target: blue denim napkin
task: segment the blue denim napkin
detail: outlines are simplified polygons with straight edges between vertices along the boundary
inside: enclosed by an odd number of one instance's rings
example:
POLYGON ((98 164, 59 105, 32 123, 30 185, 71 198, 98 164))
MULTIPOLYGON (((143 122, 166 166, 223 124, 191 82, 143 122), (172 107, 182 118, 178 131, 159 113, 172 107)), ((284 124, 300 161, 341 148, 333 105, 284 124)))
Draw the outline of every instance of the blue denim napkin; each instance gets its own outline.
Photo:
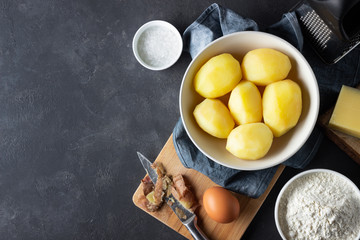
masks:
MULTIPOLYGON (((318 58, 309 45, 304 42, 300 27, 295 12, 286 13, 279 22, 264 29, 260 29, 256 22, 250 19, 244 18, 233 11, 225 8, 217 4, 212 4, 200 15, 198 19, 187 28, 183 34, 184 50, 190 53, 191 57, 195 57, 204 47, 214 40, 224 35, 240 31, 262 31, 274 34, 286 40, 301 51, 312 67, 318 82, 320 94, 320 112, 322 112, 335 103, 338 94, 342 85, 354 86, 360 82, 359 63, 360 52, 358 48, 354 50, 338 63, 333 65, 327 65, 318 58)), ((257 171, 241 171, 225 167, 209 159, 196 148, 187 135, 180 118, 173 131, 173 140, 176 151, 182 163, 185 167, 194 169, 206 175, 214 182, 230 190, 253 198, 257 198, 262 195, 276 172, 277 166, 257 171)), ((309 138, 302 148, 294 155, 282 164, 295 168, 303 168, 312 160, 316 153, 323 137, 322 133, 317 125, 309 138)))

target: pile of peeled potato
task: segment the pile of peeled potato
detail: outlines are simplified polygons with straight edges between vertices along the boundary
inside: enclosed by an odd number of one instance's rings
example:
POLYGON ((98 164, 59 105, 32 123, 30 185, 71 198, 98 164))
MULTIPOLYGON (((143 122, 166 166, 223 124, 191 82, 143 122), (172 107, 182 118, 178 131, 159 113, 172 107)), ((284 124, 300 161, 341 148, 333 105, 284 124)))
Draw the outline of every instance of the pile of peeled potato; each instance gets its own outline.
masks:
POLYGON ((266 155, 272 144, 274 137, 279 137, 285 134, 297 124, 302 110, 302 96, 300 87, 297 83, 287 78, 291 67, 291 63, 288 56, 274 49, 262 48, 250 51, 243 58, 241 63, 230 54, 226 53, 213 57, 204 64, 195 75, 194 82, 195 90, 205 99, 195 107, 193 114, 198 125, 206 132, 214 137, 227 139, 226 148, 229 152, 241 159, 254 160, 259 159, 266 155), (219 98, 229 93, 230 95, 227 106, 219 98))

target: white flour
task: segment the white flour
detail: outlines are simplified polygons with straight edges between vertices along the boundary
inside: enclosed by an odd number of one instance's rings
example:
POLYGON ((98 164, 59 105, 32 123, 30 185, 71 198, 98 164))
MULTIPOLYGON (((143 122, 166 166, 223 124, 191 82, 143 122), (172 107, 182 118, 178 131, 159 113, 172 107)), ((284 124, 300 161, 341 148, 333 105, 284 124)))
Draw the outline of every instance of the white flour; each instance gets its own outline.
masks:
POLYGON ((354 187, 350 185, 342 178, 334 174, 323 172, 321 173, 310 173, 301 177, 293 182, 293 184, 285 191, 279 206, 279 216, 281 228, 287 239, 296 239, 335 240, 355 240, 360 231, 360 198, 354 187))

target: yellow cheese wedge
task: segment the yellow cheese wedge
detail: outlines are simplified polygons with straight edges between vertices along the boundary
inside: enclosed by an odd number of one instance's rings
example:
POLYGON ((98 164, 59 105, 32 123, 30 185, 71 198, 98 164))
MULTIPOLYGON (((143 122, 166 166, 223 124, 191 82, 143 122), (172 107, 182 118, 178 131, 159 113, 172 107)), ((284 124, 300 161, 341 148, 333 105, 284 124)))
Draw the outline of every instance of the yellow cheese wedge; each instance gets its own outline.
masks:
POLYGON ((360 138, 360 90, 343 85, 338 98, 333 112, 331 118, 329 122, 329 127, 340 131, 347 134, 360 138))

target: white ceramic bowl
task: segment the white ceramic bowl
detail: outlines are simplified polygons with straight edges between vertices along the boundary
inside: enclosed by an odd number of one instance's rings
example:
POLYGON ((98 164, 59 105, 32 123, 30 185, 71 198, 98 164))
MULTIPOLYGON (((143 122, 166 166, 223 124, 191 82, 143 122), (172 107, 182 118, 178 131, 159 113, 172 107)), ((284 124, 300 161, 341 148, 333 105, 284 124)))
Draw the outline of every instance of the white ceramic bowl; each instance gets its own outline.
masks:
MULTIPOLYGON (((344 180, 346 185, 347 185, 354 190, 355 196, 356 194, 360 200, 360 191, 358 187, 349 179, 345 176, 335 171, 330 170, 326 169, 312 169, 298 174, 292 178, 284 185, 277 198, 275 205, 274 215, 275 219, 276 226, 279 233, 283 240, 286 240, 286 234, 284 234, 282 226, 283 219, 279 218, 284 217, 280 212, 281 210, 283 214, 284 209, 282 209, 282 202, 283 204, 285 200, 286 202, 287 191, 296 186, 294 182, 299 179, 307 175, 317 173, 322 173, 320 172, 332 174, 344 180)), ((360 232, 359 230, 359 235, 354 239, 360 239, 360 232)), ((326 183, 329 184, 333 184, 331 183, 326 183)))
POLYGON ((160 20, 155 20, 146 23, 138 29, 134 36, 132 44, 134 54, 139 63, 145 67, 151 70, 161 70, 166 69, 173 65, 179 58, 182 52, 183 46, 182 38, 180 34, 176 28, 168 22, 160 20))
POLYGON ((220 38, 214 41, 195 57, 188 67, 183 78, 179 95, 180 111, 183 124, 188 135, 197 148, 209 158, 220 164, 230 168, 242 170, 255 170, 264 169, 282 163, 296 153, 306 141, 314 128, 318 116, 319 106, 319 92, 317 82, 314 74, 309 64, 300 52, 288 42, 276 36, 261 32, 238 32, 220 38), (226 139, 220 139, 213 137, 202 130, 197 124, 193 116, 193 111, 196 105, 204 99, 194 90, 193 79, 196 73, 204 63, 212 57, 222 53, 230 53, 241 62, 244 55, 249 51, 258 48, 272 48, 280 51, 289 56, 292 64, 292 68, 288 77, 298 83, 302 89, 303 109, 297 126, 279 138, 274 138, 271 148, 267 154, 262 158, 258 160, 252 161, 240 159, 228 152, 225 147, 226 143, 226 139))

